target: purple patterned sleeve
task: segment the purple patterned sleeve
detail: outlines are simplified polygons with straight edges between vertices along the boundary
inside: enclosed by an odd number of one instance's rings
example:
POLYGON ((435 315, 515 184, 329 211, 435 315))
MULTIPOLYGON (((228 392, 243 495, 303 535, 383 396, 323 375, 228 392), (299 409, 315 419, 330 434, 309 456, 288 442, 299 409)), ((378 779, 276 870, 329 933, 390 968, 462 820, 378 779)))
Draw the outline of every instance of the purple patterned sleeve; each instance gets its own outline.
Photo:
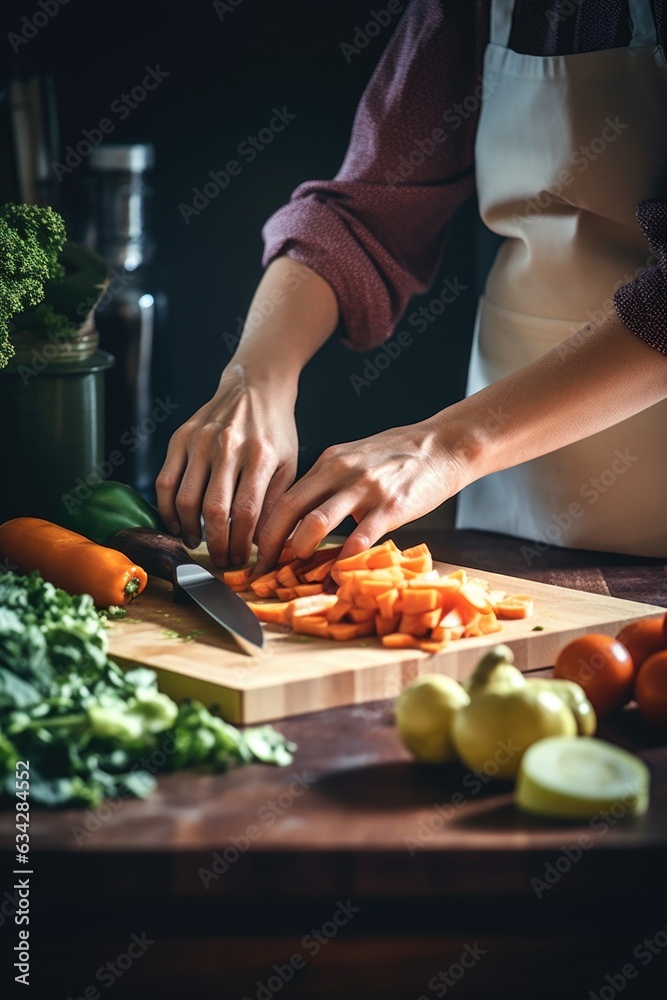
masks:
POLYGON ((389 337, 411 297, 427 289, 435 277, 448 221, 474 188, 474 141, 480 102, 482 52, 488 36, 488 11, 485 3, 463 4, 458 0, 413 0, 398 26, 370 82, 358 108, 346 157, 335 180, 306 182, 296 189, 289 203, 277 211, 264 226, 264 264, 285 253, 316 271, 332 286, 339 304, 347 345, 364 351, 389 337))
POLYGON ((637 219, 656 259, 657 263, 643 271, 634 280, 618 289, 613 299, 617 313, 625 325, 647 343, 663 354, 667 354, 667 200, 646 200, 639 203, 637 210, 637 219))

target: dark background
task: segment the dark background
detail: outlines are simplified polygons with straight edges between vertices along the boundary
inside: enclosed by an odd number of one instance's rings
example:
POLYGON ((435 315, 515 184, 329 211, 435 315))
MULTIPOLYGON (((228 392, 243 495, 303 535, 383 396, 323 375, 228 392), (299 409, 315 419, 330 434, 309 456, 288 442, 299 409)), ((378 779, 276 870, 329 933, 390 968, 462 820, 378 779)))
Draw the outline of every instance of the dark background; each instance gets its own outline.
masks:
MULTIPOLYGON (((221 18, 209 0, 159 4, 122 0, 107 4, 71 0, 14 56, 6 33, 21 30, 21 18, 39 9, 36 0, 3 9, 1 73, 5 85, 15 68, 53 73, 58 101, 62 149, 77 142, 104 117, 111 117, 116 126, 108 141, 151 140, 156 148, 154 224, 161 282, 169 297, 169 327, 156 347, 156 394, 167 393, 180 407, 155 441, 155 465, 159 469, 169 433, 211 396, 230 353, 222 334, 235 334, 261 275, 261 226, 304 179, 333 177, 344 156, 356 105, 399 18, 347 61, 341 49, 383 4, 360 0, 326 3, 244 0, 221 18), (267 125, 276 106, 298 116, 251 164, 242 160, 242 173, 187 226, 177 207, 192 202, 193 189, 207 183, 209 170, 221 170, 247 136, 267 125), (109 112, 112 101, 141 82, 146 66, 157 66, 170 74, 123 122, 109 112)), ((440 275, 425 303, 448 275, 469 287, 422 335, 414 332, 414 343, 358 396, 350 382, 350 373, 362 374, 365 356, 348 350, 334 337, 306 368, 297 411, 301 444, 300 471, 305 471, 327 444, 361 437, 390 426, 419 420, 462 396, 476 300, 476 234, 480 233, 472 200, 462 208, 451 227, 440 275)), ((57 188, 72 237, 81 238, 79 207, 87 173, 85 161, 57 188)), ((11 190, 4 190, 3 201, 13 197, 11 190)), ((422 304, 414 299, 407 312, 422 304)))

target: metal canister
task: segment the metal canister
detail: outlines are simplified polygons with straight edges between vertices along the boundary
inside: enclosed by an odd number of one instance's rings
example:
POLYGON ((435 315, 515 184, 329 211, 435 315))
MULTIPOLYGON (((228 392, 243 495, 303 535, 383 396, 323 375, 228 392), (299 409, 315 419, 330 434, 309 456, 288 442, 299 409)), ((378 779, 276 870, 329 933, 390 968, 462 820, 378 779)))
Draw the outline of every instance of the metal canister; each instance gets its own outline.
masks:
POLYGON ((110 458, 105 453, 104 428, 104 374, 114 363, 113 356, 99 349, 90 357, 80 360, 46 363, 40 369, 15 362, 0 370, 0 425, 3 429, 0 445, 0 521, 17 516, 50 517, 64 494, 88 488, 89 482, 107 477, 112 472, 110 458))

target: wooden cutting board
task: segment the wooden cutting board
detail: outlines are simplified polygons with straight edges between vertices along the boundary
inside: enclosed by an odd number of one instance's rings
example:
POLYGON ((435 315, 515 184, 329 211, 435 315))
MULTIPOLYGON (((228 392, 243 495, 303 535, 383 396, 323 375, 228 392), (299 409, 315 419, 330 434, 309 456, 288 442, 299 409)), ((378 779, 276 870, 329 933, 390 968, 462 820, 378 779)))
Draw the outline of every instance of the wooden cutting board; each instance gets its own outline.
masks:
MULTIPOLYGON (((503 622, 503 631, 488 636, 458 640, 440 654, 430 655, 420 651, 384 649, 378 639, 366 638, 343 643, 306 636, 295 636, 286 627, 265 625, 266 645, 261 657, 253 658, 241 653, 224 630, 195 604, 174 605, 169 584, 152 579, 145 593, 129 607, 126 620, 110 623, 110 656, 123 666, 146 665, 158 671, 160 689, 178 700, 193 696, 207 705, 217 704, 223 717, 234 723, 253 723, 345 705, 380 701, 397 696, 409 682, 421 673, 440 672, 461 680, 471 673, 485 649, 503 641, 514 650, 516 665, 524 672, 552 665, 558 651, 566 642, 585 633, 600 632, 614 636, 627 622, 664 613, 662 608, 471 569, 470 574, 486 578, 493 588, 533 596, 536 614, 528 620, 503 622)), ((441 574, 460 567, 448 564, 435 563, 441 574)))

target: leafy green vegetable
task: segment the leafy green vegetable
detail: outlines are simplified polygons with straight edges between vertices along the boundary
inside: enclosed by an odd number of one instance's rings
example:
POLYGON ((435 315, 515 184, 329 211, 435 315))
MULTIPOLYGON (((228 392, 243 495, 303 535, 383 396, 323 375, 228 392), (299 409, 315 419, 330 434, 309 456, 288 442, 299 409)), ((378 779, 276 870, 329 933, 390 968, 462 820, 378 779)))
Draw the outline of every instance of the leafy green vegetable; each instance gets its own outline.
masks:
POLYGON ((22 576, 0 570, 0 794, 14 794, 14 769, 17 760, 30 760, 30 797, 36 803, 52 807, 68 805, 97 806, 105 796, 130 795, 145 797, 155 788, 154 771, 191 767, 221 770, 255 760, 282 765, 290 763, 294 746, 268 725, 240 732, 194 700, 179 705, 157 689, 157 674, 143 666, 125 672, 107 657, 108 639, 104 621, 88 595, 70 596, 33 574, 22 576))

